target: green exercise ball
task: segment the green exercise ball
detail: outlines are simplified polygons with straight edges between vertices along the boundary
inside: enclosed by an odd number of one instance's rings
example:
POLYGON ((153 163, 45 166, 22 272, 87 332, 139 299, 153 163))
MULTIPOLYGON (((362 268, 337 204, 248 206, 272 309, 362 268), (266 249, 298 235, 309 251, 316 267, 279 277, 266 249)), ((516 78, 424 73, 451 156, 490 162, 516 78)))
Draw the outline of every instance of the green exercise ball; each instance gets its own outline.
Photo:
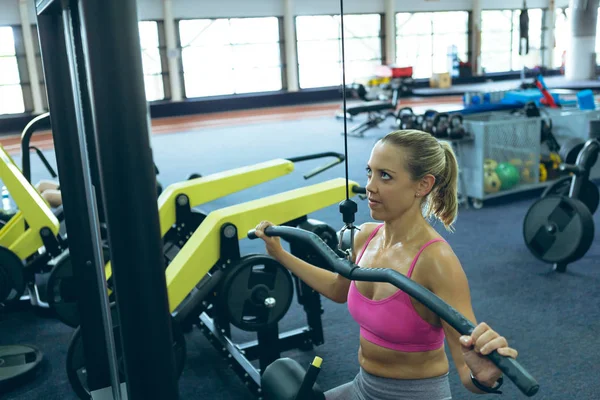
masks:
POLYGON ((507 190, 512 188, 517 185, 520 181, 520 174, 519 169, 510 163, 505 162, 503 163, 499 163, 495 171, 497 175, 501 182, 501 190, 507 190))

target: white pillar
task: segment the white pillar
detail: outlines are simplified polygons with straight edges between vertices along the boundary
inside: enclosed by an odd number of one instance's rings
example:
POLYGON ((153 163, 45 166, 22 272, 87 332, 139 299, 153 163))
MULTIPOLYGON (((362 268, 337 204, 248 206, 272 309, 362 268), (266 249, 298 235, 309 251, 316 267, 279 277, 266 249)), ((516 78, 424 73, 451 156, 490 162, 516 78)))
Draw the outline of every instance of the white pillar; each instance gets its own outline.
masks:
POLYGON ((294 0, 284 0, 284 13, 283 20, 285 43, 285 58, 286 70, 287 90, 291 92, 299 91, 297 48, 295 26, 295 13, 294 0))
POLYGON ((545 14, 545 33, 543 38, 544 56, 542 62, 543 65, 548 68, 552 68, 554 60, 553 61, 555 42, 555 23, 556 15, 555 0, 548 0, 548 7, 545 14))
POLYGON ((396 21, 395 0, 385 0, 385 35, 386 39, 385 58, 388 64, 396 64, 396 21))
POLYGON ((37 66, 31 27, 31 22, 29 14, 30 1, 24 0, 19 0, 20 13, 20 17, 23 34, 26 59, 29 77, 33 103, 33 113, 38 114, 44 113, 40 81, 37 66))
POLYGON ((595 53, 596 31, 596 23, 599 0, 570 0, 571 16, 570 45, 567 51, 565 66, 565 75, 568 80, 581 80, 594 79, 596 75, 595 70, 596 66, 595 53))
POLYGON ((170 87, 171 99, 173 101, 182 101, 182 85, 179 68, 181 55, 179 50, 177 47, 177 30, 173 16, 172 7, 172 0, 163 0, 164 24, 165 31, 166 49, 170 87))
POLYGON ((472 71, 474 75, 482 75, 481 58, 481 14, 482 10, 481 5, 481 0, 473 0, 472 13, 472 24, 471 28, 472 32, 471 39, 471 46, 472 52, 471 57, 472 71))

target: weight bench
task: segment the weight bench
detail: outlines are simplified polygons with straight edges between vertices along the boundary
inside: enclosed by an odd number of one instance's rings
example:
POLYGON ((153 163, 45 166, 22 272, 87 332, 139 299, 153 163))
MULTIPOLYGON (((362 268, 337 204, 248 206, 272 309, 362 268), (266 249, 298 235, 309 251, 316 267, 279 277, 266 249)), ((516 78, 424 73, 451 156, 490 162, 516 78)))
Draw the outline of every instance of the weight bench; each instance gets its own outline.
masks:
POLYGON ((370 101, 353 106, 347 107, 347 114, 352 117, 363 113, 367 113, 367 120, 353 127, 348 131, 348 135, 358 137, 364 137, 364 132, 372 128, 377 127, 382 122, 390 116, 394 116, 396 107, 392 102, 376 101, 370 101))
POLYGON ((384 121, 390 116, 395 117, 396 109, 399 102, 399 96, 401 85, 394 83, 392 86, 392 97, 391 101, 365 101, 358 104, 347 107, 346 112, 347 116, 351 118, 362 113, 367 113, 367 120, 351 128, 348 132, 348 136, 360 137, 364 137, 364 132, 372 128, 378 127, 380 123, 384 121))

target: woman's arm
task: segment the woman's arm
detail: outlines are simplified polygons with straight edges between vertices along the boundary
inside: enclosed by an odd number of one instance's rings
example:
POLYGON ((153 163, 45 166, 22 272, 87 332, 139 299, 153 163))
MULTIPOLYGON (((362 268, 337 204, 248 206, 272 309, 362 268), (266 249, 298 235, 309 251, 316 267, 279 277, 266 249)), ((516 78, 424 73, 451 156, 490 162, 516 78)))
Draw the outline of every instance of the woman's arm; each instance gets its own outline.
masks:
MULTIPOLYGON (((425 279, 424 283, 430 290, 476 325, 477 323, 472 306, 468 281, 458 258, 447 244, 441 243, 432 247, 422 254, 422 259, 418 260, 428 272, 422 275, 425 279)), ((442 323, 451 355, 464 387, 474 393, 481 394, 486 393, 476 388, 471 379, 471 371, 465 360, 465 356, 480 358, 477 354, 466 354, 464 349, 460 342, 461 334, 443 320, 442 323)), ((486 376, 475 376, 481 384, 492 388, 498 379, 497 372, 486 376)), ((468 350, 469 353, 475 350, 468 350)))
MULTIPOLYGON (((338 274, 315 266, 301 259, 286 251, 280 244, 278 237, 269 237, 263 236, 257 226, 257 235, 267 242, 267 250, 269 254, 306 284, 314 290, 333 301, 339 303, 346 303, 350 281, 338 274)), ((369 223, 361 225, 355 233, 354 244, 354 258, 358 253, 364 244, 376 225, 369 223)))

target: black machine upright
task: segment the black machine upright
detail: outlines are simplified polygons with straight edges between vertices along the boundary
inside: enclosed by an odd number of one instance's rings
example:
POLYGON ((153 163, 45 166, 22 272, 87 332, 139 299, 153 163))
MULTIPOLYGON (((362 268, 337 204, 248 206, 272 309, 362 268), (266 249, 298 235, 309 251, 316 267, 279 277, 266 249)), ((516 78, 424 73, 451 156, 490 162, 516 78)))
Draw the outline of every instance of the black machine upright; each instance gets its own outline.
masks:
POLYGON ((156 197, 157 189, 149 135, 148 107, 145 96, 136 4, 133 0, 96 0, 80 1, 37 0, 36 7, 43 68, 47 89, 59 176, 63 198, 65 222, 69 233, 69 245, 78 283, 78 302, 84 354, 88 387, 92 397, 105 396, 120 399, 126 393, 128 399, 178 399, 174 354, 170 349, 173 337, 168 308, 156 197), (120 332, 119 339, 110 334, 114 316, 110 313, 103 269, 104 263, 99 224, 102 215, 107 223, 120 332), (122 360, 116 360, 115 339, 122 343, 122 360), (122 363, 127 385, 119 385, 119 367, 122 363), (152 326, 152 335, 147 334, 147 326, 152 326))

